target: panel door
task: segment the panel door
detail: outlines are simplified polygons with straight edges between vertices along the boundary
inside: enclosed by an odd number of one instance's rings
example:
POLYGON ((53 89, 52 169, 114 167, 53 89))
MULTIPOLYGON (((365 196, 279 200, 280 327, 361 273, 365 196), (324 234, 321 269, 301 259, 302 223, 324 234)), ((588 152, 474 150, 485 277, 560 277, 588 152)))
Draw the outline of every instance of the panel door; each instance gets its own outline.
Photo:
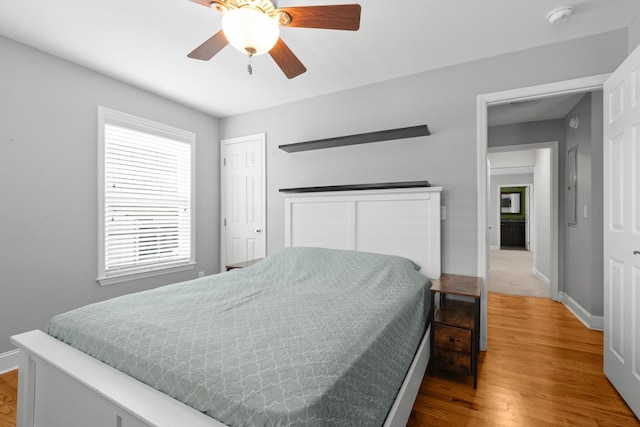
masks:
POLYGON ((265 232, 266 222, 264 162, 265 141, 264 134, 232 139, 223 141, 224 151, 223 179, 224 183, 224 201, 223 224, 224 230, 223 265, 264 257, 266 250, 265 232))
POLYGON ((636 49, 611 76, 604 85, 604 262, 604 370, 606 375, 636 415, 640 417, 640 142, 640 50, 636 49))

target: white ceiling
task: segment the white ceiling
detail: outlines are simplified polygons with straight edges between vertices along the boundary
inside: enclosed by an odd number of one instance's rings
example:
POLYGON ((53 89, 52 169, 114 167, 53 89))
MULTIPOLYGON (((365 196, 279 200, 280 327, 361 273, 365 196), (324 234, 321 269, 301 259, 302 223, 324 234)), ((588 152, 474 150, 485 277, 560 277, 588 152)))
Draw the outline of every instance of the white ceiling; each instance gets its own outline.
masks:
POLYGON ((524 101, 489 106, 488 111, 488 126, 494 126, 505 125, 517 123, 559 119, 565 118, 573 108, 585 94, 583 93, 561 95, 524 101))
MULTIPOLYGON (((627 27, 640 12, 640 0, 569 0, 577 11, 568 23, 550 25, 545 18, 548 10, 565 3, 560 0, 446 0, 436 1, 414 0, 359 0, 362 7, 361 27, 358 32, 289 28, 282 28, 281 37, 308 68, 307 73, 288 81, 267 54, 253 59, 253 76, 246 72, 247 58, 229 46, 208 62, 189 59, 186 55, 220 29, 221 15, 215 11, 186 0, 64 0, 50 1, 2 0, 0 4, 0 34, 216 116, 223 117, 478 59, 627 27)), ((290 6, 350 3, 354 0, 280 0, 279 7, 290 6)))

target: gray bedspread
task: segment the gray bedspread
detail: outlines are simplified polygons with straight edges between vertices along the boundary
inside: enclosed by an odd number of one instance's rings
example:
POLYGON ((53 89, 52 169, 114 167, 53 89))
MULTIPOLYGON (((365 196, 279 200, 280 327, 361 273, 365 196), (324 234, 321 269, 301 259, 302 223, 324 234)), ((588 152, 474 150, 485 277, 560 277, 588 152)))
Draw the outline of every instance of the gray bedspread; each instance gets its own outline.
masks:
POLYGON ((382 426, 425 330, 430 296, 428 280, 418 272, 412 262, 403 258, 366 253, 312 248, 286 248, 251 267, 133 294, 86 306, 54 317, 49 324, 49 334, 139 380, 230 426, 382 426))

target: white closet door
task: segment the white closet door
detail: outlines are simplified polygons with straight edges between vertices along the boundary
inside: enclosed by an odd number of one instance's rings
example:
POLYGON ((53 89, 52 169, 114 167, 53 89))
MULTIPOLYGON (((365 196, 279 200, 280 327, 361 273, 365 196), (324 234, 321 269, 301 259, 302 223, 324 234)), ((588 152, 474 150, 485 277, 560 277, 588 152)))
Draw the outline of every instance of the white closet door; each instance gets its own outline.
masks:
POLYGON ((604 85, 604 269, 604 370, 606 375, 636 415, 640 418, 640 50, 636 49, 611 76, 604 85))
POLYGON ((265 161, 265 134, 250 136, 223 140, 223 203, 223 229, 222 268, 225 265, 265 257, 266 244, 265 161))

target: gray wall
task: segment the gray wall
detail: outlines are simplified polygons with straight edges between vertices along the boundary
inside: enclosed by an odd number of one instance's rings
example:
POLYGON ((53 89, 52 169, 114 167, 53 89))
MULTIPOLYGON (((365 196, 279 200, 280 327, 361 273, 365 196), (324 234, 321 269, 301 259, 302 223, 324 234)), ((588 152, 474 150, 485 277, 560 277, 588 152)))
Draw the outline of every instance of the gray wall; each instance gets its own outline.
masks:
POLYGON ((222 119, 220 123, 221 139, 267 131, 267 196, 268 200, 267 247, 268 254, 283 246, 283 200, 278 188, 304 186, 426 179, 444 187, 443 203, 447 208, 447 219, 443 223, 442 237, 443 273, 477 274, 477 147, 476 114, 477 96, 481 94, 611 72, 626 57, 628 49, 627 29, 504 55, 405 77, 267 109, 222 119), (432 135, 427 137, 289 154, 277 149, 278 145, 378 130, 395 128, 426 123, 431 127, 432 135))
POLYGON ((628 52, 631 53, 640 43, 640 16, 637 16, 628 27, 628 52))
POLYGON ((219 271, 219 156, 217 119, 7 39, 0 37, 0 182, 0 354, 13 348, 8 340, 11 335, 36 328, 45 329, 50 318, 54 315, 85 304, 119 295, 196 277, 198 271, 213 273, 219 271), (192 271, 102 287, 97 284, 97 105, 104 106, 195 132, 197 136, 196 156, 197 178, 196 194, 197 267, 192 271))
POLYGON ((565 120, 567 130, 565 152, 574 147, 578 147, 577 225, 565 227, 565 259, 564 292, 594 316, 603 316, 603 207, 602 162, 603 139, 602 122, 602 91, 587 95, 574 107, 565 120), (568 125, 569 117, 578 115, 580 121, 578 129, 571 129, 568 125), (585 206, 587 210, 587 217, 583 216, 585 206))

